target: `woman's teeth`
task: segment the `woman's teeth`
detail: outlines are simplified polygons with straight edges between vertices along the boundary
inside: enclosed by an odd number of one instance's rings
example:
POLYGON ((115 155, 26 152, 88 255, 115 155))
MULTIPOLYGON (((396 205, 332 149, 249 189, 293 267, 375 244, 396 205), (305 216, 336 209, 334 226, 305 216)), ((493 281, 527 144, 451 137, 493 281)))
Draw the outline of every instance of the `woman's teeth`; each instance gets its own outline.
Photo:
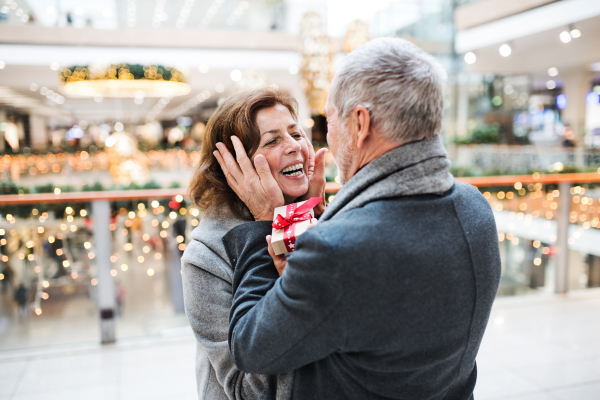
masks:
POLYGON ((302 171, 303 165, 302 163, 299 163, 285 168, 280 172, 287 176, 298 176, 302 175, 302 171))

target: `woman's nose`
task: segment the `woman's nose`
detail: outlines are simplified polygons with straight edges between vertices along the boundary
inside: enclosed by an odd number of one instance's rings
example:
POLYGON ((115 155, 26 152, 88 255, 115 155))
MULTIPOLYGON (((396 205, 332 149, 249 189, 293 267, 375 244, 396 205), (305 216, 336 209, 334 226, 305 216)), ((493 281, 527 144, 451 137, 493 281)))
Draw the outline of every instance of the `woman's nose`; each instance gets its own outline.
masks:
POLYGON ((295 152, 299 152, 301 149, 300 143, 294 138, 289 134, 286 134, 285 145, 286 146, 285 150, 285 154, 287 155, 292 154, 295 152))

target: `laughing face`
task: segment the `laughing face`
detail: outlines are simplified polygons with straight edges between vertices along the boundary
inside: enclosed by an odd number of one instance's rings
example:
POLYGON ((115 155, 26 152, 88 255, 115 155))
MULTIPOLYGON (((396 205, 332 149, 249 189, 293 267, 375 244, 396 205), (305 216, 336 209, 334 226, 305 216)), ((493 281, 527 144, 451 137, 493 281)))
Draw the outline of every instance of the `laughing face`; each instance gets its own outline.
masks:
POLYGON ((277 105, 259 110, 256 116, 256 120, 261 136, 260 144, 255 154, 261 154, 266 158, 273 176, 277 182, 284 196, 285 203, 289 204, 308 191, 308 180, 306 173, 308 154, 308 145, 300 132, 300 128, 286 107, 282 105, 277 105))

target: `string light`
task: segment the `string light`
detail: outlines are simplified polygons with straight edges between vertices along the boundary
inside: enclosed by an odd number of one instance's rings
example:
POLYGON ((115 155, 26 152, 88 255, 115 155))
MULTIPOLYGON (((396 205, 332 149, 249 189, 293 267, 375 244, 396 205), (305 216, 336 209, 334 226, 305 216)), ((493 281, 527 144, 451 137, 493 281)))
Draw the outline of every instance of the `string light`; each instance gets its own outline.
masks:
POLYGON ((127 26, 131 28, 135 27, 136 23, 136 1, 134 0, 127 0, 127 26))
POLYGON ((176 28, 180 29, 184 28, 186 22, 188 17, 189 17, 191 10, 195 2, 195 0, 185 0, 184 4, 181 10, 175 26, 176 26, 176 28))
POLYGON ((166 1, 167 0, 156 0, 156 5, 155 5, 153 17, 151 25, 154 28, 159 28, 162 22, 168 19, 168 15, 164 12, 164 8, 166 1))
POLYGON ((208 8, 204 16, 201 21, 200 26, 201 29, 206 29, 215 16, 218 12, 220 8, 224 1, 225 0, 214 0, 213 2, 208 8))
POLYGON ((248 1, 244 0, 238 4, 238 5, 232 12, 230 16, 227 19, 227 24, 231 26, 233 26, 242 15, 249 6, 249 5, 248 1))

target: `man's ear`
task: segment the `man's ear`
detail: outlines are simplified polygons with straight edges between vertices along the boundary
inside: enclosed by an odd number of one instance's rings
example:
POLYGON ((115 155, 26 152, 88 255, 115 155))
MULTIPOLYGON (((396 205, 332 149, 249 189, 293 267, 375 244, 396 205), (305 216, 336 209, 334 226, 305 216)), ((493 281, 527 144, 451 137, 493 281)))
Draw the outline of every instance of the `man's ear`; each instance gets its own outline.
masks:
POLYGON ((367 108, 362 105, 357 105, 354 109, 352 113, 354 117, 356 122, 357 138, 357 148, 361 148, 365 142, 368 138, 371 132, 371 127, 370 114, 367 108))

